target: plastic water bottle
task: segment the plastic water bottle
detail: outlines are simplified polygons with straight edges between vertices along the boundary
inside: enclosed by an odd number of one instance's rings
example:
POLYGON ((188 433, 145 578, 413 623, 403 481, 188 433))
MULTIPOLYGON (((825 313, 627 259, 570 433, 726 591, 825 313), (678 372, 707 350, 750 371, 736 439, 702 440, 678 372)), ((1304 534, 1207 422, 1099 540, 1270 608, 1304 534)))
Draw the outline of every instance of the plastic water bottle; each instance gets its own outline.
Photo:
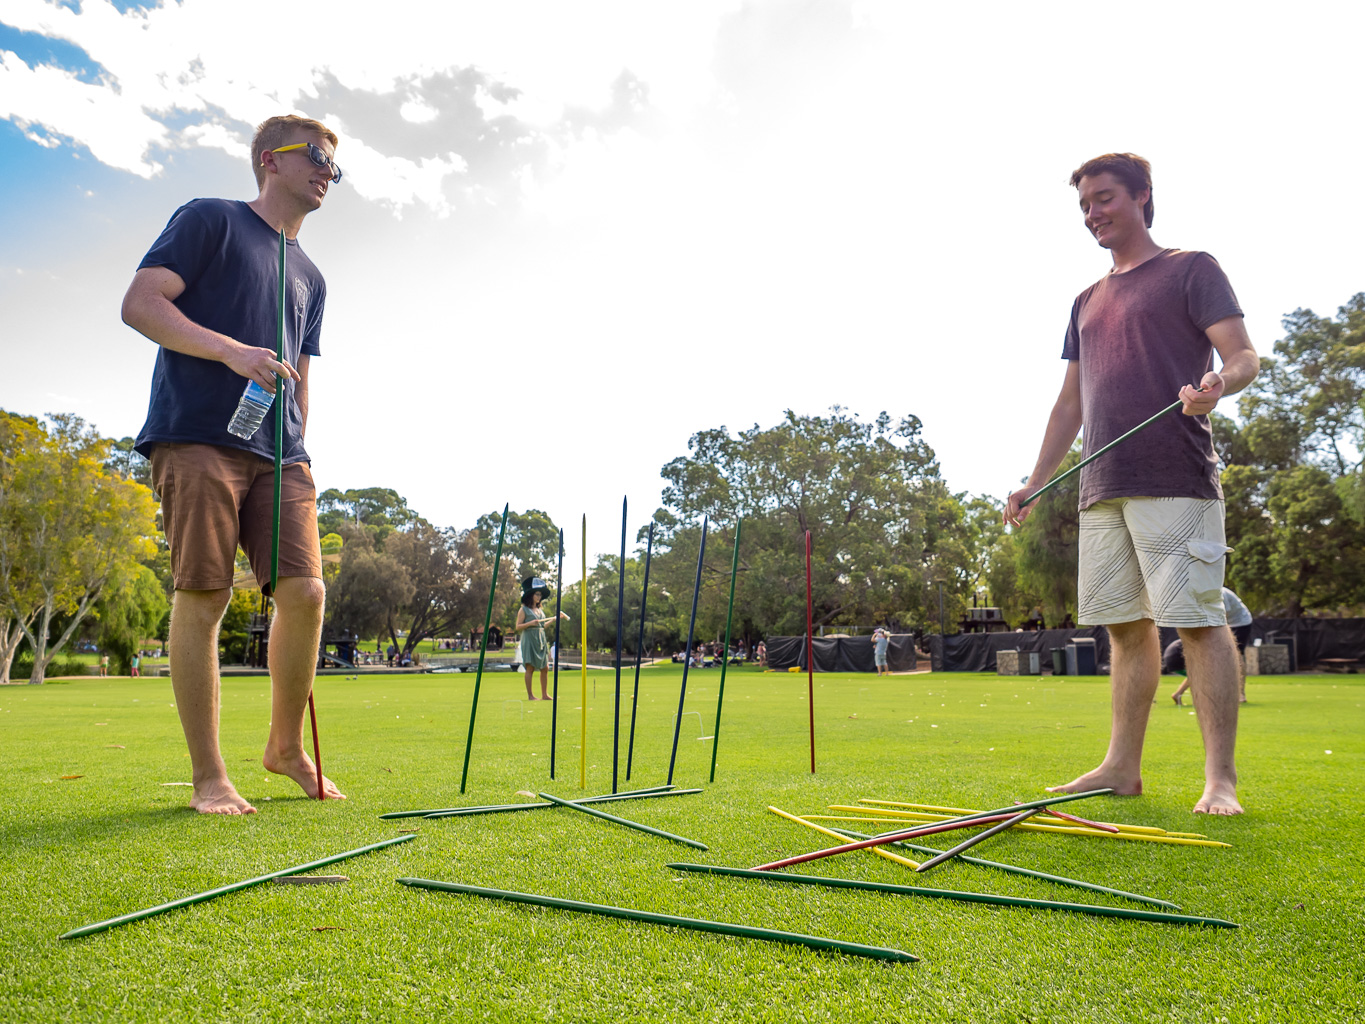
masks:
POLYGON ((237 408, 227 428, 228 432, 242 439, 250 439, 258 430, 273 401, 273 396, 253 380, 250 380, 242 395, 237 408))

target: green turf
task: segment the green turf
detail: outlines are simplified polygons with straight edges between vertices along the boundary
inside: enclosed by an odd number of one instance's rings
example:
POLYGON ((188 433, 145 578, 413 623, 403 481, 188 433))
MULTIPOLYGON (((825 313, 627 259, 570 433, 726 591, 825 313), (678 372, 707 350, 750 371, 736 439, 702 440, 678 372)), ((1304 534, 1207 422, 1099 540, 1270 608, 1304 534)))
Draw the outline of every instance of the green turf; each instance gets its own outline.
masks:
MULTIPOLYGON (((548 780, 549 705, 503 703, 525 690, 510 672, 485 677, 467 794, 457 793, 473 675, 326 677, 317 686, 325 768, 351 798, 346 803, 312 803, 258 764, 270 708, 266 679, 228 679, 223 686, 223 751, 239 788, 261 811, 244 818, 203 818, 185 810, 189 769, 168 679, 81 680, 0 690, 0 1010, 4 1021, 542 1020, 893 1021, 1346 1021, 1365 1017, 1365 932, 1359 881, 1365 679, 1334 677, 1252 678, 1238 744, 1244 817, 1192 817, 1203 763, 1195 718, 1161 694, 1149 734, 1144 798, 1097 798, 1072 805, 1079 814, 1207 834, 1233 848, 1202 849, 1012 832, 987 842, 979 855, 1173 900, 1187 913, 1236 920, 1240 930, 1187 927, 677 874, 662 866, 679 859, 744 867, 827 845, 823 838, 764 812, 769 803, 803 814, 868 797, 987 807, 1025 799, 1099 761, 1108 731, 1107 680, 950 675, 817 677, 818 775, 807 770, 805 677, 744 670, 730 672, 717 781, 695 796, 604 805, 610 812, 711 845, 705 854, 563 808, 428 822, 378 820, 382 811, 519 800, 518 789, 578 796, 578 676, 561 678, 558 780, 548 780), (923 961, 904 965, 405 888, 402 875, 467 883, 788 930, 908 950, 923 961), (84 939, 56 941, 65 930, 384 839, 419 827, 417 840, 324 869, 351 877, 340 887, 261 886, 84 939)), ((867 853, 804 864, 802 872, 1125 907, 1124 901, 958 863, 923 877, 867 853)), ((662 666, 643 675, 635 775, 622 789, 664 782, 679 669, 662 666)), ((611 672, 593 671, 589 697, 588 792, 611 789, 611 672)), ((685 717, 675 783, 705 786, 712 743, 685 717)), ((718 672, 692 672, 688 704, 711 735, 718 672)))

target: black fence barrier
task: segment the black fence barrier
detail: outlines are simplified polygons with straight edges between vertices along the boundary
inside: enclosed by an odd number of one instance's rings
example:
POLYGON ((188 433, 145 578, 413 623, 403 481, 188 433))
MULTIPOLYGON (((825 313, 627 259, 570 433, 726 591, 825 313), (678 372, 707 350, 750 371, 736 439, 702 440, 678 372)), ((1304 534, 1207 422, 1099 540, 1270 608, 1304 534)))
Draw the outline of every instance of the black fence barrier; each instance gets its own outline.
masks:
MULTIPOLYGON (((1109 671, 1110 648, 1107 630, 1102 625, 1068 630, 1048 630, 1032 632, 962 634, 944 637, 933 635, 926 637, 934 671, 996 672, 996 655, 1000 650, 1038 651, 1043 667, 1051 666, 1051 649, 1064 647, 1074 637, 1089 637, 1095 640, 1097 670, 1103 675, 1109 671)), ((1326 659, 1359 659, 1365 662, 1365 618, 1255 618, 1252 624, 1250 643, 1259 639, 1264 643, 1292 641, 1294 669, 1310 670, 1316 662, 1326 659)), ((1169 626, 1159 629, 1162 650, 1177 638, 1177 631, 1169 626)), ((817 668, 822 663, 817 651, 817 668)))
MULTIPOLYGON (((817 637, 813 638, 814 667, 817 672, 876 672, 874 644, 870 635, 863 636, 817 637)), ((806 637, 766 637, 768 667, 780 671, 794 667, 806 671, 806 637)), ((888 669, 893 672, 915 671, 918 666, 913 634, 891 634, 887 654, 888 669)))

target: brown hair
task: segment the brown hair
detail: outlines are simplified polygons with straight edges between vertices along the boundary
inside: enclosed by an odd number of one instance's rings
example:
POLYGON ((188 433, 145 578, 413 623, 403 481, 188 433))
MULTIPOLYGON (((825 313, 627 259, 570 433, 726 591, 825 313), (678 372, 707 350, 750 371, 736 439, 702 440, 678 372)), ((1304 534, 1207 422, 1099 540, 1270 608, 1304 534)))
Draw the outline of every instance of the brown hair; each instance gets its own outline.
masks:
POLYGON ((257 127, 251 146, 252 167, 259 188, 263 186, 265 174, 262 158, 263 153, 285 144, 288 137, 300 130, 323 138, 335 148, 338 144, 338 137, 319 121, 294 115, 282 115, 269 118, 257 127))
POLYGON ((1154 208, 1151 191, 1152 187, 1151 168, 1148 161, 1134 153, 1109 153, 1088 160, 1071 174, 1070 185, 1077 188, 1082 178, 1108 172, 1112 174, 1125 185, 1131 197, 1135 198, 1140 191, 1148 189, 1148 199, 1143 208, 1145 224, 1149 229, 1153 224, 1154 208))

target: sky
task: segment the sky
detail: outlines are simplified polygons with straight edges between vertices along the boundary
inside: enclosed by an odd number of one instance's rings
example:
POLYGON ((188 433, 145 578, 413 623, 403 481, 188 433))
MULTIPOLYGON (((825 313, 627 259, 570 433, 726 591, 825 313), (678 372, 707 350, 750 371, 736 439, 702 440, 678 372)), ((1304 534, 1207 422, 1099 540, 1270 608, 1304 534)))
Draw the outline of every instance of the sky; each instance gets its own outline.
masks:
POLYGON ((1097 5, 831 0, 451 2, 282 4, 275 0, 0 0, 0 408, 27 414, 77 412, 107 437, 135 435, 145 418, 155 345, 120 322, 119 303, 137 264, 175 208, 194 197, 255 198, 247 151, 254 125, 277 112, 318 117, 337 132, 343 177, 299 237, 329 284, 321 356, 311 363, 308 444, 318 488, 393 487, 435 525, 465 527, 502 506, 544 509, 573 537, 586 513, 591 554, 616 549, 625 495, 632 536, 660 503, 661 471, 701 429, 776 425, 784 412, 917 415, 951 489, 1001 499, 1031 470, 1064 369, 1059 355, 1072 300, 1111 265, 1083 227, 1070 171, 1106 151, 1135 151, 1153 163, 1156 241, 1214 254, 1231 278, 1257 350, 1269 355, 1285 315, 1300 307, 1330 316, 1365 284, 1360 257, 1358 42, 1365 25, 1363 6, 1310 2, 1265 9, 1220 2, 1097 5))

